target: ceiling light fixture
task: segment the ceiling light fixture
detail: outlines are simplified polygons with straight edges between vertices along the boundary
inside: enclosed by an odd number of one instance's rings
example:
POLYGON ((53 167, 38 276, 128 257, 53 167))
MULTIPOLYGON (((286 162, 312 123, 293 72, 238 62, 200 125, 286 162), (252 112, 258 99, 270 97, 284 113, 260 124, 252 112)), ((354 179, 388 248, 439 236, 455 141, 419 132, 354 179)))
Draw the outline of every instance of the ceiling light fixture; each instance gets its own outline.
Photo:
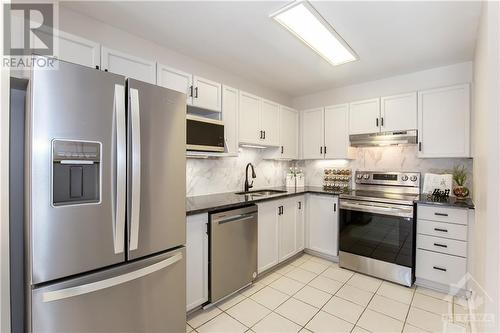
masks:
POLYGON ((270 17, 282 25, 293 34, 334 66, 358 60, 359 58, 349 45, 345 41, 334 29, 316 10, 311 4, 306 1, 298 1, 290 4, 270 15, 270 17))

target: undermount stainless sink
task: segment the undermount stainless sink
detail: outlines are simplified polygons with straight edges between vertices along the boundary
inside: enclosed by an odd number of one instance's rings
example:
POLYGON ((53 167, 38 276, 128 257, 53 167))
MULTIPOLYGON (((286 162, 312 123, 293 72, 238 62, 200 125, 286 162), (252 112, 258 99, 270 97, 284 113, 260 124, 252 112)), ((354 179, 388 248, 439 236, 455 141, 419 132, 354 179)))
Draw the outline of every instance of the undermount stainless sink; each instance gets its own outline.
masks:
POLYGON ((282 190, 253 190, 255 191, 239 192, 238 192, 234 194, 241 195, 260 196, 269 196, 278 194, 282 193, 286 193, 288 191, 282 190))

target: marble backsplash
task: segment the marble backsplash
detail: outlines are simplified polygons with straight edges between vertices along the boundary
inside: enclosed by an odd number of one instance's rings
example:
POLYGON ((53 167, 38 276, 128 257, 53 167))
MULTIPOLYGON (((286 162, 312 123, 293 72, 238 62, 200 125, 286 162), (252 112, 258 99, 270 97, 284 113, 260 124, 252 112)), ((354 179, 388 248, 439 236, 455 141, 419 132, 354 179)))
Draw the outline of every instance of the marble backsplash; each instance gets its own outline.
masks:
POLYGON ((352 160, 310 160, 293 162, 266 160, 261 149, 241 148, 239 156, 235 157, 200 159, 187 159, 187 195, 192 196, 225 192, 242 191, 245 177, 245 166, 250 161, 255 167, 255 171, 257 176, 254 180, 254 188, 285 186, 285 175, 289 167, 296 166, 305 172, 306 186, 323 186, 323 169, 327 167, 343 167, 350 168, 353 172, 358 170, 395 171, 418 171, 423 175, 427 172, 436 173, 443 173, 450 170, 456 165, 465 165, 468 171, 468 179, 467 186, 472 190, 472 174, 473 160, 460 158, 456 159, 417 159, 417 146, 394 146, 392 147, 381 147, 357 148, 355 152, 356 158, 352 160))
MULTIPOLYGON (((285 186, 285 175, 288 169, 291 165, 291 162, 283 161, 265 160, 261 149, 240 148, 240 152, 238 157, 213 158, 203 159, 187 159, 186 180, 186 184, 187 196, 194 196, 208 194, 239 191, 243 191, 245 176, 245 168, 247 163, 252 163, 255 168, 256 177, 254 180, 254 188, 259 188, 281 186, 285 186)), ((251 177, 251 173, 249 169, 249 177, 251 177)))
POLYGON ((323 183, 323 169, 329 167, 350 168, 353 172, 357 170, 376 171, 397 171, 420 172, 423 177, 425 173, 444 173, 451 170, 456 165, 465 165, 468 171, 468 180, 467 185, 472 191, 472 175, 473 159, 460 158, 452 159, 448 158, 434 159, 423 159, 417 158, 417 146, 391 146, 387 147, 379 147, 357 148, 355 152, 356 158, 352 160, 315 160, 297 161, 294 165, 304 170, 306 179, 306 185, 311 186, 321 186, 323 183))

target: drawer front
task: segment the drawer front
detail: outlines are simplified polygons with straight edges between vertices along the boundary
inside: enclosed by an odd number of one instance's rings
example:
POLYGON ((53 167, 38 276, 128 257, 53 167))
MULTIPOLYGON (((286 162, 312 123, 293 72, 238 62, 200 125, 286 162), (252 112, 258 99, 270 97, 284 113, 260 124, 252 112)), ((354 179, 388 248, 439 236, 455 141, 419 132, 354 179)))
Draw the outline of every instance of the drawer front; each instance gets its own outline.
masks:
POLYGON ((417 248, 419 249, 428 250, 445 254, 449 254, 463 257, 467 257, 467 242, 449 239, 444 238, 418 234, 417 237, 417 248))
POLYGON ((417 224, 417 234, 423 234, 433 236, 441 237, 458 240, 467 241, 467 226, 459 225, 455 224, 438 222, 423 220, 418 219, 417 224))
POLYGON ((467 225, 468 217, 468 213, 467 209, 460 209, 434 206, 418 205, 417 210, 417 218, 435 221, 467 225))
POLYGON ((416 260, 416 277, 444 284, 456 284, 463 278, 466 273, 466 259, 464 258, 417 249, 416 260))

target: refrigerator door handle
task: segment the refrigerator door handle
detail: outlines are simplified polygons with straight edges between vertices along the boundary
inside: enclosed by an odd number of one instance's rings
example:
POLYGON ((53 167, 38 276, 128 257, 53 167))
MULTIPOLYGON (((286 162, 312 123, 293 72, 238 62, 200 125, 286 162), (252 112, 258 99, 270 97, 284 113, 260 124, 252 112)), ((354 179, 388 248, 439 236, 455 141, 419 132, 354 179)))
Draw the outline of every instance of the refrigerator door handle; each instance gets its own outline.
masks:
POLYGON ((126 193, 126 131, 125 108, 125 87, 122 85, 115 84, 114 101, 116 128, 116 160, 115 191, 113 198, 115 210, 114 215, 113 233, 114 237, 113 241, 115 254, 122 253, 124 249, 125 215, 126 193))
POLYGON ((110 278, 91 283, 76 286, 43 293, 42 298, 43 302, 51 302, 82 295, 101 290, 115 286, 140 278, 158 271, 170 266, 179 261, 183 258, 182 252, 178 252, 178 253, 164 260, 154 264, 128 273, 110 278))
POLYGON ((131 195, 131 227, 129 245, 129 250, 135 250, 138 248, 140 208, 141 174, 141 164, 140 121, 139 98, 139 93, 137 89, 130 88, 131 117, 132 155, 131 157, 132 169, 131 186, 132 190, 131 195))

